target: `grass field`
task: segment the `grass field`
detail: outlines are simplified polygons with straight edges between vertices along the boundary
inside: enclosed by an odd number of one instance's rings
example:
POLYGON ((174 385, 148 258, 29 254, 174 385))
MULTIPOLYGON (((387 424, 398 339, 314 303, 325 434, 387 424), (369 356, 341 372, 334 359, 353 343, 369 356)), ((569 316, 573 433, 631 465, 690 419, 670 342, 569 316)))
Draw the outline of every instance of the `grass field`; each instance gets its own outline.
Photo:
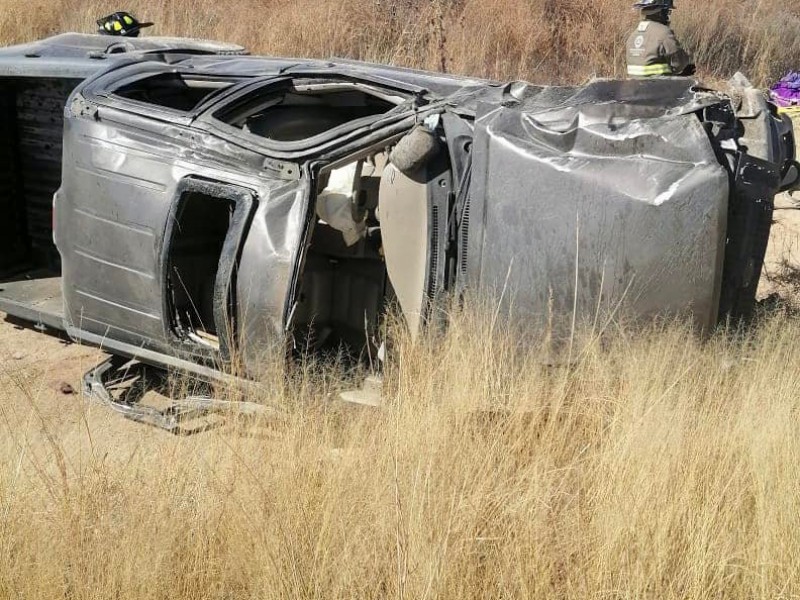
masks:
POLYGON ((388 407, 381 412, 339 409, 324 400, 338 380, 312 368, 295 374, 286 388, 278 380, 264 399, 291 408, 282 422, 240 425, 180 439, 135 424, 125 435, 110 435, 123 419, 98 406, 40 395, 47 364, 11 372, 6 361, 0 375, 0 598, 790 598, 800 596, 800 443, 797 398, 800 392, 799 323, 775 314, 748 336, 718 335, 705 343, 676 323, 633 334, 619 328, 602 343, 585 348, 571 366, 547 366, 541 359, 545 348, 526 346, 488 318, 458 317, 444 338, 425 340, 413 348, 403 339, 389 377, 388 407))
MULTIPOLYGON (((387 406, 380 411, 344 407, 328 400, 345 384, 346 373, 311 363, 284 377, 276 367, 258 400, 284 408, 281 420, 233 424, 184 439, 135 424, 78 397, 64 397, 51 391, 55 361, 71 357, 57 377, 75 378, 97 359, 84 350, 0 322, 0 598, 136 599, 403 598, 522 598, 637 599, 800 598, 800 320, 787 308, 764 314, 755 329, 745 333, 720 332, 703 341, 681 323, 662 323, 636 332, 616 323, 573 354, 571 364, 550 364, 547 343, 530 346, 487 311, 455 313, 448 332, 413 343, 400 333, 387 372, 387 406)), ((18 42, 65 30, 92 30, 94 17, 123 7, 158 23, 152 34, 187 35, 237 41, 256 51, 279 55, 346 56, 497 78, 523 77, 540 83, 580 81, 592 75, 620 75, 623 39, 636 18, 626 2, 554 0, 315 0, 133 0, 124 6, 85 0, 0 0, 0 41, 18 42)), ((741 69, 761 84, 800 64, 800 7, 775 0, 679 2, 674 26, 697 56, 704 77, 719 79, 741 69)), ((783 294, 797 294, 797 270, 790 264, 774 280, 783 294)))

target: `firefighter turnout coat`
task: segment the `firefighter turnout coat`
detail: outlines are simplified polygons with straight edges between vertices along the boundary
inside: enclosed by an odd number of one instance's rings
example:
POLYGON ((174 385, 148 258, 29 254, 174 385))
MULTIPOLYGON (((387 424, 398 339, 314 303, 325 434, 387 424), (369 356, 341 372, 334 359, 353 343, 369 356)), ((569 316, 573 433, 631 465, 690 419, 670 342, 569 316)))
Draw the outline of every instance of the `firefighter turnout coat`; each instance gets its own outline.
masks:
POLYGON ((629 38, 627 44, 627 72, 630 77, 641 77, 681 75, 693 64, 691 56, 684 50, 669 26, 653 20, 642 20, 629 38))

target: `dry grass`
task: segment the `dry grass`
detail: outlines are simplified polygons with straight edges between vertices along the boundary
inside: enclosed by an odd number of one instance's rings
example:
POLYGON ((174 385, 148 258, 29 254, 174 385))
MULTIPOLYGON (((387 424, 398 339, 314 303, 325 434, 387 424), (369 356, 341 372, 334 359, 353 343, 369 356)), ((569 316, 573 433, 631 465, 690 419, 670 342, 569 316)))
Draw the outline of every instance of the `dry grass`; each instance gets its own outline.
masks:
MULTIPOLYGON (((285 405, 290 415, 284 423, 240 426, 180 440, 142 427, 121 438, 84 402, 60 412, 46 409, 36 377, 10 370, 0 355, 0 598, 459 598, 788 598, 800 596, 800 416, 798 412, 800 322, 789 316, 772 316, 746 337, 720 334, 703 344, 681 324, 657 325, 634 334, 622 328, 583 350, 572 366, 546 366, 547 348, 527 344, 486 316, 456 315, 447 333, 413 345, 399 338, 388 375, 389 405, 384 411, 344 411, 327 400, 341 383, 339 374, 309 365, 285 382, 276 371, 263 401, 285 405)), ((340 55, 498 78, 523 77, 540 83, 620 74, 623 39, 634 18, 624 1, 466 0, 447 2, 343 0, 134 1, 124 7, 159 23, 154 33, 209 37, 241 42, 258 52, 315 56, 340 55)), ((775 0, 680 3, 675 26, 698 55, 706 76, 723 77, 740 67, 762 82, 800 63, 800 10, 775 0)), ((119 6, 92 0, 2 0, 0 39, 19 42, 66 29, 91 30, 94 17, 119 6)))
MULTIPOLYGON (((239 42, 258 53, 323 57, 342 56, 500 79, 522 78, 539 83, 579 82, 591 76, 621 76, 624 72, 624 43, 637 17, 626 0, 309 0, 128 0, 123 7, 157 24, 150 34, 195 36, 239 42)), ((695 54, 703 76, 713 79, 728 77, 740 68, 760 84, 782 75, 787 68, 800 66, 800 9, 795 2, 776 0, 701 0, 680 3, 675 15, 675 29, 695 54)), ((122 6, 108 0, 3 0, 0 15, 0 40, 8 43, 30 40, 66 30, 94 31, 94 19, 122 6)))
MULTIPOLYGON (((296 375, 288 389, 276 384, 267 399, 291 406, 288 422, 275 426, 246 426, 179 440, 141 426, 127 438, 109 437, 86 405, 49 418, 35 394, 22 404, 2 400, 0 414, 0 598, 463 598, 787 598, 800 596, 800 446, 798 321, 775 315, 750 337, 719 335, 704 344, 678 323, 631 334, 621 329, 583 351, 571 368, 543 364, 544 347, 521 345, 515 335, 487 319, 461 315, 445 335, 412 345, 401 338, 389 376, 389 406, 384 411, 343 413, 324 399, 336 380, 310 368, 296 375)), ((5 373, 1 394, 9 394, 9 377, 28 393, 36 384, 5 373)))

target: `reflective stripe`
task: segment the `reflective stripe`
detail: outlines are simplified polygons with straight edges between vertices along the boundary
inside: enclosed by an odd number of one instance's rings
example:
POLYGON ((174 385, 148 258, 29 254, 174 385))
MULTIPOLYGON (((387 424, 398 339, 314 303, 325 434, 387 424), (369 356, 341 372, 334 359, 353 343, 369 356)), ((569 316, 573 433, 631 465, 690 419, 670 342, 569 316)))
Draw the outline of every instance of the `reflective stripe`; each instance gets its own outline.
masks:
POLYGON ((666 64, 654 64, 645 66, 631 65, 627 65, 627 72, 629 76, 647 76, 668 75, 672 75, 672 69, 670 65, 666 64))

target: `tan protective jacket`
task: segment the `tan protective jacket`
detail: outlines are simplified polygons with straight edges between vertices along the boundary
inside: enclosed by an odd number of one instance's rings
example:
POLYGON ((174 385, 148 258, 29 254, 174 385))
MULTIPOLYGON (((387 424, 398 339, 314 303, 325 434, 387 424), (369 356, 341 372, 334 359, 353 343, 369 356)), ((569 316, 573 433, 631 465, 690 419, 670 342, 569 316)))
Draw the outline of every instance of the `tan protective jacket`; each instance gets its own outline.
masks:
POLYGON ((641 77, 681 75, 687 67, 693 64, 692 58, 682 47, 671 28, 667 25, 651 20, 642 20, 635 31, 629 37, 627 45, 627 72, 630 77, 641 77))

